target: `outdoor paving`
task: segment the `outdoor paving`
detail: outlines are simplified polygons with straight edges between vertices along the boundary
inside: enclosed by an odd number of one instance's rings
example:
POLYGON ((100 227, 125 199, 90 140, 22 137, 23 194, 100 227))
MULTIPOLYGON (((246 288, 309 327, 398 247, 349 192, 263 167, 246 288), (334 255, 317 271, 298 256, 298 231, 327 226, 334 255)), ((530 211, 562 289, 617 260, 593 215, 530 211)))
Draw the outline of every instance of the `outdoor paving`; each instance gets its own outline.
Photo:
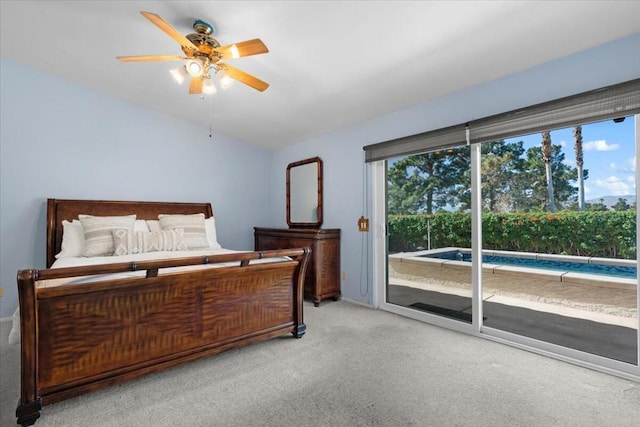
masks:
MULTIPOLYGON (((482 279, 483 287, 483 300, 569 316, 587 319, 615 325, 637 328, 637 298, 635 290, 613 288, 558 281, 490 274, 484 274, 482 279)), ((442 269, 447 271, 439 277, 427 277, 416 275, 416 271, 403 272, 401 266, 396 268, 390 267, 389 282, 393 284, 469 297, 471 297, 471 278, 468 270, 442 269)))
MULTIPOLYGON (((627 363, 637 365, 637 348, 638 342, 637 319, 625 318, 596 312, 592 312, 514 298, 492 296, 484 298, 483 311, 483 324, 488 327, 522 336, 627 363)), ((459 295, 441 290, 430 290, 399 284, 400 280, 390 280, 388 291, 388 301, 394 304, 457 319, 461 321, 472 322, 472 305, 469 291, 462 289, 455 290, 459 295)))

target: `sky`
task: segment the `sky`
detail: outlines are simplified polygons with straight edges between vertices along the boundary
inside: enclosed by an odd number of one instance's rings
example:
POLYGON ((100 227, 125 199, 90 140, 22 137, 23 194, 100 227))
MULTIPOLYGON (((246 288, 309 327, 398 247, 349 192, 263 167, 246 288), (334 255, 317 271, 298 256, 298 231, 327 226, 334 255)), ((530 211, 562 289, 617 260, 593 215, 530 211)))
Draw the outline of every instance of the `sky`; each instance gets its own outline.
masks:
MULTIPOLYGON (((635 129, 634 116, 626 118, 622 123, 615 123, 611 120, 583 125, 582 129, 584 169, 588 169, 589 176, 585 183, 585 199, 590 200, 608 196, 636 195, 636 177, 635 129)), ((573 127, 551 131, 551 144, 562 146, 565 157, 565 162, 572 167, 576 167, 574 147, 573 127)), ((536 134, 520 137, 505 139, 506 142, 523 141, 525 150, 533 146, 541 146, 541 134, 536 134)))

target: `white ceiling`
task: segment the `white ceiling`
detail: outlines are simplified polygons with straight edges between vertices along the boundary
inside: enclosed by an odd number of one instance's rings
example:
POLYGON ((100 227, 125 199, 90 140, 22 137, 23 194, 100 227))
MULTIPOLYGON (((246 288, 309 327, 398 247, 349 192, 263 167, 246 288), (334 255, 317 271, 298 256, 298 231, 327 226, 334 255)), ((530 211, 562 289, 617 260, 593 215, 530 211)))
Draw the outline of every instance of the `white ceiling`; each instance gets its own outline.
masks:
POLYGON ((267 149, 276 149, 365 120, 370 119, 616 39, 640 32, 640 1, 202 1, 1 1, 1 56, 43 70, 165 114, 197 123, 208 129, 211 122, 215 131, 267 149), (231 60, 231 64, 271 84, 262 94, 236 81, 232 87, 207 98, 188 94, 188 88, 175 83, 168 72, 176 62, 121 63, 114 58, 119 55, 182 55, 179 45, 140 14, 140 10, 156 13, 184 35, 193 32, 192 22, 198 18, 216 26, 215 38, 223 45, 259 37, 269 48, 270 53, 231 60))

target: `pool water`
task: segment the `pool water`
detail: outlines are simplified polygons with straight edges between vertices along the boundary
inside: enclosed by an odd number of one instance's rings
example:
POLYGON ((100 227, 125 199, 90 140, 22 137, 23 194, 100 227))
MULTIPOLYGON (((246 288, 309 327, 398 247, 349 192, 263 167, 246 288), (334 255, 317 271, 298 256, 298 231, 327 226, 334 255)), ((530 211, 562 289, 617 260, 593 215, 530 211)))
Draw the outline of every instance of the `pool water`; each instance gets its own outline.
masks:
MULTIPOLYGON (((637 272, 635 267, 585 263, 577 263, 565 261, 543 260, 503 256, 483 255, 483 263, 489 263, 493 264, 525 267, 559 271, 595 274, 627 278, 637 278, 637 272)), ((421 257, 463 261, 471 262, 471 254, 459 251, 450 251, 425 255, 420 255, 421 257)))

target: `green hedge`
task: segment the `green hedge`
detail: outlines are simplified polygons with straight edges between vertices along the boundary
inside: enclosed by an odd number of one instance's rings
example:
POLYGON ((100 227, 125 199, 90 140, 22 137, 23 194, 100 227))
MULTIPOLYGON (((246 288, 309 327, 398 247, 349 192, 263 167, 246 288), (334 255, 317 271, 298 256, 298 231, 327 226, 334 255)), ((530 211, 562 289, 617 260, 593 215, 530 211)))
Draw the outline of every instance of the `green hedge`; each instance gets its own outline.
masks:
MULTIPOLYGON (((635 211, 578 212, 568 211, 559 213, 484 213, 482 217, 483 233, 483 249, 509 250, 529 252, 631 259, 636 259, 636 218, 635 211)), ((471 244, 471 216, 467 213, 444 212, 431 215, 389 215, 389 249, 391 253, 428 249, 428 226, 431 227, 430 238, 431 248, 452 246, 469 248, 471 244)))

